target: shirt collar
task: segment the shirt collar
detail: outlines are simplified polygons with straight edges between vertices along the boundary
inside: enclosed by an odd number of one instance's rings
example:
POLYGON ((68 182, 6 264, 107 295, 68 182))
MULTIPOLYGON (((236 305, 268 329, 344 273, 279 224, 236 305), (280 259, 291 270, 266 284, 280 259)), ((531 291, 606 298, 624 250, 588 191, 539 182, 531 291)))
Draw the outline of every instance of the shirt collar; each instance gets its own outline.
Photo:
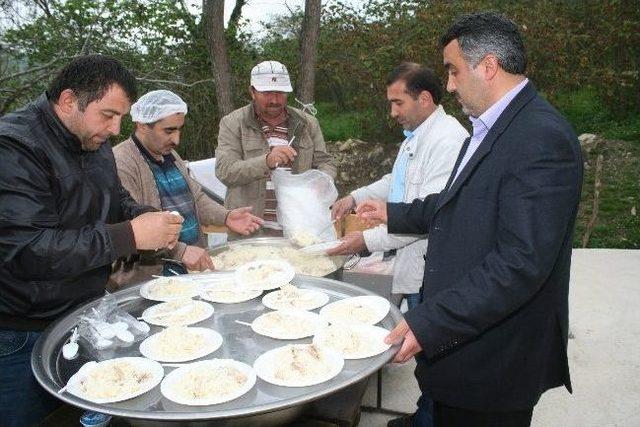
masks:
POLYGON ((163 161, 158 160, 148 152, 148 150, 143 145, 134 133, 131 136, 131 138, 134 142, 141 153, 146 159, 158 165, 169 164, 174 164, 175 158, 172 153, 166 154, 168 155, 163 155, 163 161))
POLYGON ((255 119, 258 124, 260 128, 266 126, 270 128, 281 127, 287 127, 287 123, 289 119, 289 113, 286 107, 285 107, 283 119, 278 123, 274 125, 272 125, 268 123, 260 116, 258 114, 255 108, 255 105, 252 104, 255 119))
POLYGON ((427 129, 434 120, 437 115, 441 114, 444 110, 442 106, 438 105, 434 111, 421 123, 412 131, 404 130, 403 132, 405 137, 409 138, 419 134, 427 129))
POLYGON ((489 130, 495 123, 503 112, 511 102, 526 85, 530 81, 526 77, 525 79, 509 91, 477 118, 470 116, 469 117, 474 129, 474 134, 476 134, 476 130, 484 129, 489 130))

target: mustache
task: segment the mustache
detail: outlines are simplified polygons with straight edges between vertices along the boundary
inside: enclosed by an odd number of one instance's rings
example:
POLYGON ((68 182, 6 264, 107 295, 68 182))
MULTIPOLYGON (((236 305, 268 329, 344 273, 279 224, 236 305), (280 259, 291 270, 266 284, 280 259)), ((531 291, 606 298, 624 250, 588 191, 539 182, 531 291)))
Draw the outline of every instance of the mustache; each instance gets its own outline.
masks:
POLYGON ((267 107, 276 108, 278 108, 282 106, 282 104, 276 103, 271 103, 267 104, 267 107))

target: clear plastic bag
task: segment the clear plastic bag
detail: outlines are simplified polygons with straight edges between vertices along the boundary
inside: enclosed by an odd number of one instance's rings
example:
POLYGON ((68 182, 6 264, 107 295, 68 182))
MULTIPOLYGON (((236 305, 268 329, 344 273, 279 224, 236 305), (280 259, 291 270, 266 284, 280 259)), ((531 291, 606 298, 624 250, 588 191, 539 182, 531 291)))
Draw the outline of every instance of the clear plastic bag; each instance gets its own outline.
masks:
POLYGON ((127 347, 142 340, 148 336, 150 329, 146 323, 139 321, 117 305, 116 298, 112 295, 107 295, 101 299, 97 307, 89 308, 79 316, 78 329, 79 336, 83 338, 85 342, 89 344, 89 350, 100 360, 111 358, 113 351, 119 347, 127 347))
POLYGON ((318 170, 310 170, 300 174, 293 174, 289 171, 284 169, 277 169, 271 174, 271 179, 274 185, 277 202, 277 212, 278 222, 283 226, 283 233, 285 237, 298 242, 300 246, 304 246, 325 241, 331 241, 337 238, 335 230, 332 226, 330 207, 337 199, 338 193, 332 178, 325 173, 318 170))

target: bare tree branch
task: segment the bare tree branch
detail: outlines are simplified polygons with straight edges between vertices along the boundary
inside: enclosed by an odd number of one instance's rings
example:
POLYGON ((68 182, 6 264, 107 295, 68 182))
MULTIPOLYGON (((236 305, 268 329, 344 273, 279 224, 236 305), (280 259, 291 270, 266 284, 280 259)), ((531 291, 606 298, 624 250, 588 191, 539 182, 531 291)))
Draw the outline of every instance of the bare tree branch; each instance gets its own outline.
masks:
POLYGON ((78 55, 88 55, 90 52, 90 44, 91 38, 94 33, 94 28, 98 20, 107 7, 107 2, 105 1, 102 6, 102 7, 96 14, 87 32, 87 35, 83 43, 83 45, 78 55))
MULTIPOLYGON (((12 93, 5 98, 0 105, 0 116, 4 115, 12 105, 19 97, 30 89, 38 83, 42 82, 48 76, 48 70, 38 75, 31 79, 23 85, 19 87, 15 88, 10 91, 14 93, 12 93)), ((9 90, 5 90, 4 92, 9 92, 9 90)))
POLYGON ((292 17, 295 15, 295 11, 293 10, 291 6, 289 6, 289 5, 286 0, 285 0, 284 4, 287 9, 292 17))
POLYGON ((35 5, 41 9, 49 19, 52 16, 48 0, 34 0, 35 5))
POLYGON ((10 80, 40 71, 49 68, 55 63, 62 59, 67 59, 68 57, 61 56, 62 51, 50 61, 45 64, 26 70, 19 72, 6 76, 0 78, 0 84, 10 80))

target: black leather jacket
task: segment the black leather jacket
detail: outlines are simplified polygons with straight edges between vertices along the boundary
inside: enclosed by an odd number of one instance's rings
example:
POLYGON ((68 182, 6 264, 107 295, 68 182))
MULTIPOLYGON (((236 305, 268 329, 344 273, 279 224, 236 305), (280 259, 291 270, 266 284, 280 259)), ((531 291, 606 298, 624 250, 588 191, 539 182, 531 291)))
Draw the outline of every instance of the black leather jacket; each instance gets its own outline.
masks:
POLYGON ((81 303, 102 295, 111 270, 111 265, 117 258, 135 253, 135 243, 129 219, 151 209, 137 204, 119 182, 111 147, 107 142, 96 151, 82 151, 80 142, 57 118, 45 93, 33 103, 23 109, 0 118, 0 329, 40 330, 57 317, 81 303))

